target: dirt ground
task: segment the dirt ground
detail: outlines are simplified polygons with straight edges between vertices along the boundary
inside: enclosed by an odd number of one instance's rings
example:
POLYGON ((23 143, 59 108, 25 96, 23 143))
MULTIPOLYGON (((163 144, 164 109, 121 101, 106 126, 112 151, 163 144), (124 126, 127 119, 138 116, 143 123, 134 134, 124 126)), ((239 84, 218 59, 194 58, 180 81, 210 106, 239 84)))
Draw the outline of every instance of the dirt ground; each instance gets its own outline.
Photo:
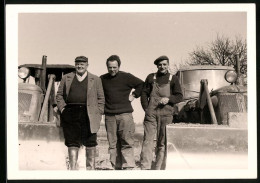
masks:
MULTIPOLYGON (((67 149, 63 142, 55 142, 33 141, 19 141, 19 170, 66 170, 68 167, 68 162, 67 149)), ((180 151, 172 151, 168 154, 167 161, 167 170, 184 169, 247 169, 248 165, 248 158, 247 154, 230 154, 226 153, 222 154, 218 153, 184 153, 180 151)), ((108 145, 100 145, 97 152, 96 163, 97 170, 107 170, 112 169, 109 160, 108 149, 108 145)), ((78 166, 79 170, 85 170, 85 150, 83 146, 79 151, 78 166)), ((136 145, 135 150, 135 157, 137 165, 140 157, 141 146, 136 145)))

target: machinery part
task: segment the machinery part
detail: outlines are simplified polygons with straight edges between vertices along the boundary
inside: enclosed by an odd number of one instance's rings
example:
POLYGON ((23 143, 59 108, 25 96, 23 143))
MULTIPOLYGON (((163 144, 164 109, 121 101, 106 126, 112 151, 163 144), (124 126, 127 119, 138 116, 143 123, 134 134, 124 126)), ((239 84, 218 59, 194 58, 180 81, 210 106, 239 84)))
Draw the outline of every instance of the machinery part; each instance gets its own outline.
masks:
MULTIPOLYGON (((248 154, 248 130, 245 128, 231 128, 227 125, 199 124, 172 124, 166 126, 168 144, 174 144, 177 149, 185 155, 187 153, 201 153, 205 154, 210 153, 221 153, 219 154, 227 153, 236 154, 234 153, 248 154)), ((168 146, 168 154, 175 150, 173 146, 168 146)))
POLYGON ((42 90, 39 86, 27 83, 19 83, 18 88, 18 100, 19 98, 18 105, 18 116, 19 122, 33 122, 38 120, 39 118, 41 107, 41 106, 43 99, 43 95, 42 90))
POLYGON ((229 126, 229 127, 234 128, 247 129, 248 127, 247 113, 243 112, 245 113, 237 112, 228 112, 227 122, 229 126))
POLYGON ((47 90, 44 101, 41 112, 40 116, 39 121, 47 121, 47 116, 45 120, 44 117, 45 115, 46 117, 46 113, 48 109, 48 102, 50 95, 54 80, 55 80, 55 75, 53 75, 51 74, 49 78, 49 81, 47 90))
POLYGON ((217 124, 217 121, 215 113, 212 102, 210 96, 208 89, 208 81, 206 79, 202 79, 204 80, 201 80, 201 86, 199 99, 199 103, 200 109, 203 109, 204 108, 206 103, 204 102, 207 101, 208 106, 210 113, 212 121, 213 124, 217 124))
POLYGON ((22 80, 23 78, 23 80, 25 84, 26 78, 28 78, 30 75, 30 70, 29 69, 25 67, 21 67, 18 71, 18 75, 22 80))
POLYGON ((188 166, 188 168, 192 169, 192 167, 191 166, 182 154, 180 151, 179 153, 179 151, 173 143, 169 143, 169 146, 173 147, 174 149, 177 153, 184 161, 187 166, 188 166))
POLYGON ((225 80, 230 83, 232 84, 233 83, 237 80, 237 73, 234 71, 230 71, 226 72, 225 76, 225 80))
POLYGON ((240 63, 239 56, 237 53, 236 58, 236 68, 237 76, 236 85, 241 86, 245 85, 244 84, 241 74, 240 69, 240 63))
POLYGON ((184 107, 184 110, 187 111, 195 111, 197 107, 197 99, 192 99, 194 100, 189 100, 184 107))
MULTIPOLYGON (((216 109, 216 113, 217 119, 219 124, 228 125, 229 125, 228 118, 230 117, 228 116, 230 112, 241 113, 247 113, 247 97, 246 93, 228 93, 222 92, 224 93, 219 92, 221 93, 217 93, 214 97, 217 97, 218 101, 218 103, 215 109, 216 109)), ((247 123, 247 121, 243 121, 243 123, 247 123)))
POLYGON ((44 92, 45 94, 46 90, 46 70, 47 56, 43 55, 42 60, 42 66, 41 75, 40 82, 40 86, 44 92))

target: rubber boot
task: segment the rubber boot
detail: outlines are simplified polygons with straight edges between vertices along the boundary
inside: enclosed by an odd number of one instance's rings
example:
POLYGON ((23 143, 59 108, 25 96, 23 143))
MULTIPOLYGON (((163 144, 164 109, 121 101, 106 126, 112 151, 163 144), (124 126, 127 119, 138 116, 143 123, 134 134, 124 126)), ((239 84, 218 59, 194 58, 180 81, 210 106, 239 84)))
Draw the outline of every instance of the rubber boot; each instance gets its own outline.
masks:
POLYGON ((69 160, 70 170, 77 170, 77 166, 78 154, 79 148, 77 147, 68 147, 69 160))
POLYGON ((96 147, 86 147, 86 169, 89 170, 95 170, 95 157, 96 147))

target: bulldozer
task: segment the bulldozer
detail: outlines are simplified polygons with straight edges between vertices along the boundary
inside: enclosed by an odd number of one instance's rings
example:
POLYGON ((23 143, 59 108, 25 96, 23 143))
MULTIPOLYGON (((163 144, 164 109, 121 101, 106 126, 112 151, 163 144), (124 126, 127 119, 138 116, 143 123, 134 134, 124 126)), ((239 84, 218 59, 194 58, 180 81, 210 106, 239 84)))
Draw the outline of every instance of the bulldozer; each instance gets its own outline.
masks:
MULTIPOLYGON (((237 161, 234 160, 235 157, 241 157, 243 168, 247 168, 248 143, 247 116, 247 87, 244 85, 240 70, 241 68, 239 59, 237 55, 236 60, 236 68, 229 66, 203 65, 186 66, 179 69, 177 73, 182 89, 184 97, 184 101, 175 105, 174 119, 173 124, 167 125, 167 143, 168 141, 167 151, 168 155, 171 154, 171 157, 179 157, 179 162, 182 162, 182 166, 189 169, 194 169, 204 167, 218 168, 220 169, 228 167, 238 168, 237 161), (199 162, 195 163, 194 158, 199 162)), ((167 166, 172 168, 177 166, 174 158, 167 158, 167 166)))
POLYGON ((66 158, 62 153, 66 154, 66 150, 63 147, 62 143, 64 140, 62 129, 60 126, 60 120, 59 111, 57 111, 55 96, 55 87, 60 81, 63 75, 75 70, 74 66, 61 64, 59 65, 47 65, 47 56, 42 56, 42 64, 26 64, 18 66, 18 75, 21 81, 18 85, 18 131, 19 153, 19 168, 22 170, 45 169, 56 169, 61 167, 60 163, 64 163, 65 169, 67 165, 65 160, 66 158), (64 157, 57 162, 55 158, 63 156, 64 157), (60 148, 60 153, 58 147, 60 148))

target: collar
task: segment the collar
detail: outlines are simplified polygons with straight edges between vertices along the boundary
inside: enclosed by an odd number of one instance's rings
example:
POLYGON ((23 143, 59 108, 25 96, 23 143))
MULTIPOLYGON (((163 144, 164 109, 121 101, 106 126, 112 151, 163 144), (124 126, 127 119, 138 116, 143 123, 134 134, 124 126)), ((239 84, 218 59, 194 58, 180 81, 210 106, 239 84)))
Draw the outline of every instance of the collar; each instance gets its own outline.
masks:
POLYGON ((168 70, 166 73, 162 73, 158 71, 157 72, 157 76, 166 76, 169 72, 168 70))
POLYGON ((114 76, 112 76, 108 73, 109 78, 116 78, 119 74, 121 71, 117 71, 119 72, 114 76))
POLYGON ((88 74, 87 70, 81 77, 80 75, 76 73, 76 76, 79 82, 83 81, 87 76, 88 74))

